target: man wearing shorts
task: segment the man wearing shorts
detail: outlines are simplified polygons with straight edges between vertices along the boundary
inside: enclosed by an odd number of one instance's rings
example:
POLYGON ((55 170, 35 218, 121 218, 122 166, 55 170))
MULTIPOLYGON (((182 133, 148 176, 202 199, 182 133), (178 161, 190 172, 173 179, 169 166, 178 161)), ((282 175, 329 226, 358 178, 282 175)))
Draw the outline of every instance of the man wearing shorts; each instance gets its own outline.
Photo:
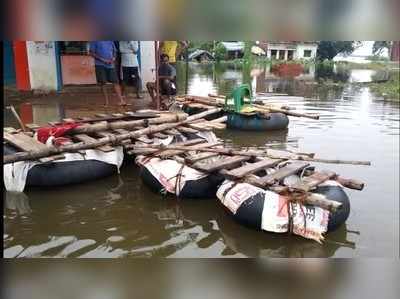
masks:
POLYGON ((95 41, 90 43, 90 55, 95 58, 95 67, 96 77, 97 81, 100 85, 106 101, 107 106, 109 102, 107 92, 105 86, 106 83, 109 82, 113 84, 116 93, 120 101, 120 105, 127 105, 122 95, 121 88, 119 84, 115 66, 116 54, 116 49, 115 45, 113 41, 95 41))
POLYGON ((137 54, 139 50, 139 45, 138 41, 119 41, 119 47, 121 55, 122 76, 123 84, 127 86, 134 86, 136 89, 136 95, 138 99, 143 98, 140 96, 141 86, 141 80, 139 72, 139 65, 138 61, 137 54))

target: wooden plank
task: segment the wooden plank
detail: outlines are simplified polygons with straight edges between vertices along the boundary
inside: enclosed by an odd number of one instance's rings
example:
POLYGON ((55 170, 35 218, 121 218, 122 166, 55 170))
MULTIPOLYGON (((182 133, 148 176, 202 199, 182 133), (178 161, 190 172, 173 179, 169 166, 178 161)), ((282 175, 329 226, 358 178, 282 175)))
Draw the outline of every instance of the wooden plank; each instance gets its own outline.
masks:
POLYGON ((259 171, 267 168, 276 166, 278 164, 284 160, 282 160, 262 159, 264 160, 259 161, 255 163, 250 163, 246 165, 244 165, 238 168, 230 170, 230 171, 224 174, 228 179, 233 179, 231 180, 239 179, 247 175, 255 173, 259 171))
POLYGON ((291 188, 301 190, 307 192, 318 186, 320 184, 336 176, 336 173, 335 173, 331 171, 324 171, 322 172, 315 172, 311 175, 307 177, 303 177, 301 181, 293 186, 291 186, 291 188))
MULTIPOLYGON (((209 148, 223 144, 220 142, 210 143, 206 143, 206 140, 202 139, 204 143, 202 144, 196 145, 196 146, 192 148, 189 145, 188 150, 191 150, 196 151, 196 149, 207 148, 209 148)), ((167 158, 171 156, 178 155, 179 155, 188 151, 178 150, 167 150, 162 152, 158 155, 158 156, 162 158, 167 158)))
MULTIPOLYGON (((94 133, 96 136, 103 137, 114 136, 116 135, 112 133, 107 131, 103 131, 94 133)), ((119 143, 123 145, 129 144, 132 142, 128 139, 124 140, 123 140, 119 143)))
POLYGON ((98 113, 94 115, 97 117, 102 118, 112 118, 112 116, 104 113, 98 113))
MULTIPOLYGON (((47 149, 47 146, 44 144, 31 137, 30 137, 23 133, 11 134, 4 132, 4 139, 14 146, 21 150, 26 151, 26 152, 47 149)), ((55 155, 39 159, 39 161, 44 163, 53 161, 59 159, 61 159, 65 157, 65 156, 61 154, 59 155, 55 155)))
POLYGON ((296 162, 289 163, 291 164, 285 166, 273 173, 269 175, 263 176, 256 180, 258 186, 263 186, 272 185, 288 176, 289 176, 296 173, 301 170, 309 166, 309 163, 300 161, 296 161, 296 162))
MULTIPOLYGON (((154 140, 150 139, 146 136, 141 136, 137 138, 134 139, 140 141, 147 144, 151 144, 153 141, 154 140)), ((130 132, 124 129, 116 129, 112 131, 119 133, 117 134, 125 134, 130 132)))
POLYGON ((78 121, 72 118, 63 118, 62 121, 65 122, 78 122, 78 121))
POLYGON ((153 133, 152 136, 156 138, 165 139, 169 137, 169 136, 160 132, 158 133, 153 133))
MULTIPOLYGON (((96 142, 97 141, 96 139, 85 134, 78 134, 76 135, 72 135, 72 137, 78 139, 76 140, 82 141, 88 143, 96 142)), ((114 150, 113 146, 105 145, 95 148, 97 149, 104 152, 110 152, 114 150)))
POLYGON ((40 127, 39 125, 32 123, 30 124, 25 124, 25 127, 33 131, 39 129, 40 127))
POLYGON ((226 157, 222 159, 219 161, 211 163, 204 163, 198 162, 190 166, 192 167, 205 172, 212 172, 223 169, 230 169, 236 166, 242 162, 248 161, 252 157, 240 156, 235 156, 231 157, 226 157))
POLYGON ((19 131, 14 128, 10 127, 5 127, 4 126, 3 131, 10 134, 18 133, 19 131))
POLYGON ((179 132, 184 133, 194 134, 199 133, 199 130, 198 130, 191 128, 180 126, 176 128, 179 132))
POLYGON ((182 134, 178 131, 174 129, 170 129, 168 130, 162 131, 165 133, 169 135, 175 136, 180 135, 182 134))
POLYGON ((190 156, 185 158, 185 162, 188 164, 193 164, 200 161, 214 157, 219 156, 219 154, 217 153, 201 153, 196 155, 192 155, 190 156))
MULTIPOLYGON (((187 140, 187 141, 175 143, 174 145, 185 146, 197 145, 202 143, 206 143, 206 140, 199 138, 197 139, 187 140)), ((134 154, 153 154, 159 152, 161 153, 159 149, 155 149, 143 148, 141 149, 133 149, 131 152, 134 154)), ((167 154, 172 153, 172 155, 183 152, 184 151, 171 150, 167 150, 163 152, 167 154)), ((134 148, 135 146, 136 145, 132 145, 128 147, 130 148, 134 148)))
POLYGON ((47 149, 46 145, 40 142, 33 138, 28 136, 23 133, 10 134, 4 131, 3 135, 5 140, 6 140, 10 143, 15 146, 19 149, 25 151, 31 151, 47 149))
POLYGON ((193 123, 191 124, 184 125, 187 127, 201 131, 212 131, 212 128, 206 127, 202 126, 204 125, 194 124, 193 123))

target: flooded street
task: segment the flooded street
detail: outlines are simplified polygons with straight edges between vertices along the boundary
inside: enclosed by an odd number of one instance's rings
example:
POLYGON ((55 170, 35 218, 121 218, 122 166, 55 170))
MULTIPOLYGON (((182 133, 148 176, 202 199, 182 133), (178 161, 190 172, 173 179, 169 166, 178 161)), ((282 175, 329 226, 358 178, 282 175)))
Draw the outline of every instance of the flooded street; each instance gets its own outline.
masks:
MULTIPOLYGON (((288 131, 268 133, 246 132, 223 130, 216 134, 231 144, 246 146, 268 146, 279 149, 294 149, 304 152, 315 152, 318 158, 372 161, 372 166, 322 164, 314 163, 319 168, 330 169, 348 178, 356 178, 366 183, 364 191, 344 190, 349 195, 352 207, 350 216, 345 226, 327 236, 323 245, 299 237, 259 232, 245 228, 233 221, 215 198, 196 201, 177 200, 152 193, 139 179, 139 170, 131 160, 126 162, 119 175, 85 184, 43 190, 33 189, 21 194, 5 192, 4 201, 4 245, 6 257, 214 257, 396 257, 399 251, 399 151, 400 107, 398 102, 385 102, 371 94, 368 88, 361 84, 347 84, 346 82, 368 82, 375 73, 369 70, 352 70, 343 82, 335 81, 325 85, 317 84, 318 71, 311 67, 294 78, 280 77, 274 74, 266 67, 246 71, 234 66, 224 66, 189 64, 187 81, 185 65, 178 67, 178 87, 180 92, 198 95, 227 94, 238 84, 249 82, 260 98, 272 102, 282 102, 301 111, 320 113, 320 121, 291 117, 288 131), (268 98, 263 92, 286 93, 290 96, 268 98)), ((42 103, 36 99, 29 108, 33 110, 31 122, 43 124, 49 121, 58 121, 66 117, 88 116, 90 110, 73 109, 74 103, 83 105, 83 100, 71 98, 69 103, 67 95, 61 102, 55 98, 42 103)), ((6 110, 5 115, 5 126, 18 126, 6 110)), ((15 104, 19 113, 23 114, 24 105, 15 104)))

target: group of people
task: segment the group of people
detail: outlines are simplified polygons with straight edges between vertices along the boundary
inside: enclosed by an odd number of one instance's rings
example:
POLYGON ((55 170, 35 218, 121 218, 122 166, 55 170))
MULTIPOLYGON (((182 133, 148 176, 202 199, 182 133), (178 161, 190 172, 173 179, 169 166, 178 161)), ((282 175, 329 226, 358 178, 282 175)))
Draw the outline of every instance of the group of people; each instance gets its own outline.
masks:
MULTIPOLYGON (((90 43, 90 55, 94 57, 95 61, 95 70, 97 82, 101 87, 107 105, 109 104, 109 100, 105 84, 112 83, 119 100, 119 105, 129 105, 126 101, 126 90, 129 85, 135 87, 136 93, 136 98, 141 98, 142 82, 140 75, 139 60, 138 62, 139 41, 94 41, 90 43)), ((176 94, 176 57, 179 55, 178 48, 181 50, 188 46, 186 42, 169 41, 165 41, 160 43, 160 61, 158 70, 159 80, 159 90, 162 100, 167 99, 176 94)), ((152 99, 153 105, 156 104, 156 82, 149 82, 146 86, 152 99)))

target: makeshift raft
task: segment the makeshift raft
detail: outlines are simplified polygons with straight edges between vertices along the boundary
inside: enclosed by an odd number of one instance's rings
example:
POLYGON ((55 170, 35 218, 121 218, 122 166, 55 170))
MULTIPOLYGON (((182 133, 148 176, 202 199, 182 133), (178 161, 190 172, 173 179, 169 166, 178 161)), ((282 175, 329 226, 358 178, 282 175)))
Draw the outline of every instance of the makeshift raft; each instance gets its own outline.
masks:
MULTIPOLYGON (((227 127, 231 129, 254 131, 264 131, 283 130, 287 129, 289 122, 288 116, 303 117, 319 120, 319 115, 295 112, 289 107, 285 105, 271 104, 266 104, 262 101, 252 100, 251 91, 249 86, 245 84, 235 89, 229 97, 214 95, 209 95, 208 97, 194 96, 190 96, 176 97, 176 101, 182 105, 182 109, 189 114, 196 113, 219 107, 224 109, 224 114, 228 116, 227 123, 227 127)), ((210 115, 209 118, 218 117, 221 115, 210 115)))
POLYGON ((345 187, 358 190, 363 189, 364 184, 355 180, 346 179, 331 171, 317 171, 310 165, 310 161, 347 163, 368 165, 368 162, 328 160, 315 158, 311 153, 297 153, 269 149, 262 151, 224 148, 220 141, 214 142, 198 140, 168 146, 156 145, 143 145, 135 151, 141 154, 136 162, 144 169, 142 178, 145 183, 158 192, 166 194, 174 194, 179 198, 197 198, 208 197, 216 190, 215 194, 221 203, 237 222, 255 229, 278 233, 289 232, 320 242, 323 238, 323 234, 335 230, 347 221, 350 211, 350 201, 344 190, 345 187))
POLYGON ((4 165, 4 185, 8 191, 22 192, 27 187, 50 187, 81 183, 102 178, 117 173, 122 164, 123 160, 133 155, 132 149, 134 141, 139 141, 144 144, 167 144, 196 137, 205 134, 214 128, 224 128, 223 120, 208 122, 196 115, 189 122, 180 124, 174 122, 186 119, 184 114, 179 115, 167 112, 153 111, 144 111, 139 113, 130 112, 109 115, 97 114, 95 118, 64 119, 61 123, 51 122, 48 127, 42 127, 32 124, 26 126, 31 131, 25 132, 11 128, 4 128, 4 161, 9 164, 4 165), (152 124, 162 124, 158 126, 149 126, 152 124), (109 138, 109 142, 101 142, 109 138), (144 127, 151 127, 150 131, 144 127), (144 134, 146 130, 151 134, 144 134), (134 138, 129 138, 131 133, 134 138), (6 160, 11 157, 11 161, 6 160))

